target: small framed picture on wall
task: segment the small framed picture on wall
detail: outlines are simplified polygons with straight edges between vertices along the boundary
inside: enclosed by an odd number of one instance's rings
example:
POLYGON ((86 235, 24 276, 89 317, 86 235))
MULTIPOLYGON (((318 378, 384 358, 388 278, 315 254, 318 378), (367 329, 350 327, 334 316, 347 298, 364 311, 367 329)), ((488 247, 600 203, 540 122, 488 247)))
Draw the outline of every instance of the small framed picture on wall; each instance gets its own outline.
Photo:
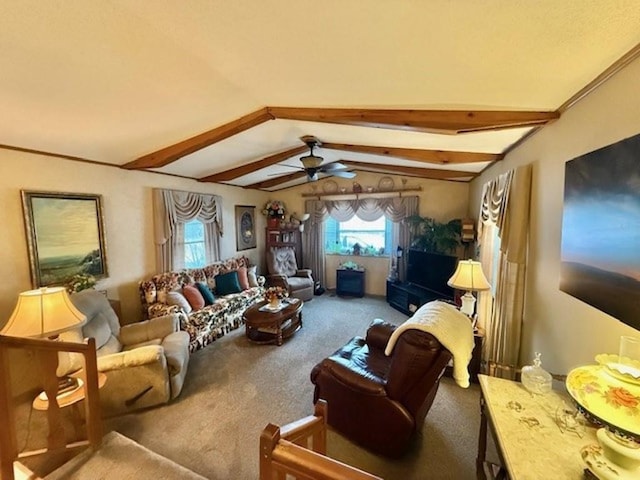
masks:
POLYGON ((248 250, 246 249, 256 248, 255 212, 255 206, 251 206, 235 205, 236 244, 237 251, 248 250))

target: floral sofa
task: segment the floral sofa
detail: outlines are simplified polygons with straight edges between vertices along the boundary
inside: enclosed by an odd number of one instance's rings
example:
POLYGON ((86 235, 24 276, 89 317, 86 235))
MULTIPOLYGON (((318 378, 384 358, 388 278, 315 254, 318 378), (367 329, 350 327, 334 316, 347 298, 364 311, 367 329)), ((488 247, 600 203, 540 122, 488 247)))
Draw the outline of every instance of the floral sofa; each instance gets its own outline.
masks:
POLYGON ((140 292, 144 318, 149 319, 173 313, 179 314, 180 328, 190 334, 189 351, 193 352, 206 346, 242 324, 244 311, 264 296, 264 277, 255 275, 255 269, 246 257, 238 257, 199 268, 167 272, 155 275, 149 279, 140 282, 140 292), (215 297, 213 303, 194 310, 188 305, 181 305, 171 301, 184 287, 197 283, 208 285, 215 297), (216 295, 215 280, 217 276, 247 268, 249 285, 237 293, 216 295))

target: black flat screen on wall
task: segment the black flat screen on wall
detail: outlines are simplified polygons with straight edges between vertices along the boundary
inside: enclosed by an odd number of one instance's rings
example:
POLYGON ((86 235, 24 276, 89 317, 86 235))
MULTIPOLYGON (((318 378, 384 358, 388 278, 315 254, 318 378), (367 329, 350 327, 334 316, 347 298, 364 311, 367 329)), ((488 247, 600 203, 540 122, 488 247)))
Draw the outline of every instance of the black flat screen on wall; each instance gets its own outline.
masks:
POLYGON ((454 256, 446 255, 415 250, 409 250, 407 261, 407 281, 412 284, 425 288, 438 293, 444 298, 452 299, 454 295, 454 289, 447 285, 447 281, 453 274, 456 268, 458 259, 454 256))

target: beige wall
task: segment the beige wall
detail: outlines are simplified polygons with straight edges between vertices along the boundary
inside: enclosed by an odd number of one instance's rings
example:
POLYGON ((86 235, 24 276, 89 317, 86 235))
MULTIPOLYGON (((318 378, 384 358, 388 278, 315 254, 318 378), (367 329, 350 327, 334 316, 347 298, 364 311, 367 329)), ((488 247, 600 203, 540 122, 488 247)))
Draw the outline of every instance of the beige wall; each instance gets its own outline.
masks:
MULTIPOLYGON (((0 285, 0 325, 4 324, 15 306, 18 293, 31 288, 28 254, 21 201, 20 189, 100 194, 103 198, 109 277, 98 282, 97 288, 107 290, 109 298, 121 300, 123 321, 127 323, 141 319, 137 285, 141 279, 156 272, 153 243, 152 188, 167 188, 217 194, 224 196, 223 222, 225 234, 222 240, 222 259, 236 255, 234 205, 256 205, 257 249, 242 251, 263 269, 265 218, 260 211, 268 199, 282 199, 286 204, 289 212, 304 212, 304 199, 300 194, 312 191, 310 184, 271 194, 221 185, 207 184, 180 178, 146 172, 129 171, 109 166, 86 163, 9 150, 0 150, 0 204, 2 208, 3 227, 0 234, 0 249, 3 253, 0 265, 0 278, 6 279, 0 285)), ((446 220, 465 216, 468 200, 468 185, 464 183, 409 179, 406 186, 420 186, 424 189, 420 193, 420 215, 446 220)), ((368 259, 367 294, 384 295, 386 276, 388 272, 388 259, 368 259)), ((357 179, 364 186, 377 186, 380 175, 360 172, 357 179)), ((336 179, 341 186, 351 186, 351 180, 336 179)), ((332 266, 326 277, 335 279, 335 267, 332 266)), ((397 186, 402 185, 400 177, 393 177, 397 186)), ((321 191, 322 182, 318 182, 317 187, 321 191)))
POLYGON ((560 120, 544 128, 473 182, 470 191, 473 216, 477 218, 482 185, 504 171, 526 163, 533 163, 530 254, 527 273, 527 285, 521 363, 528 364, 536 351, 542 352, 543 364, 551 372, 565 373, 577 365, 592 362, 596 353, 617 353, 620 335, 640 335, 637 331, 610 316, 559 290, 560 250, 565 162, 583 154, 631 136, 640 133, 640 97, 638 93, 638 80, 640 76, 640 61, 636 61, 565 113, 560 120))
MULTIPOLYGON (((409 191, 406 195, 417 195, 419 199, 419 215, 434 218, 439 221, 447 221, 457 218, 463 218, 467 216, 469 196, 469 183, 443 181, 403 177, 407 179, 406 187, 421 187, 422 191, 409 191)), ((365 279, 365 293, 371 295, 386 295, 386 281, 389 271, 389 257, 384 258, 329 255, 327 258, 325 274, 326 283, 325 287, 335 288, 336 280, 336 270, 339 264, 348 261, 354 261, 364 266, 366 270, 365 279)), ((310 198, 300 196, 314 191, 322 193, 323 189, 323 184, 328 179, 324 179, 315 183, 310 183, 290 189, 272 193, 269 198, 273 200, 282 200, 291 212, 304 212, 304 201, 310 198)), ((383 175, 366 172, 357 172, 357 176, 353 179, 332 178, 340 187, 344 187, 351 191, 353 181, 357 181, 365 190, 368 186, 376 188, 381 177, 386 176, 393 177, 395 188, 402 187, 402 177, 393 175, 383 175)), ((344 197, 337 196, 326 197, 327 199, 355 198, 351 195, 344 197)))
POLYGON ((140 319, 140 304, 137 285, 142 278, 156 272, 152 230, 152 188, 167 188, 223 195, 223 219, 224 235, 221 246, 221 258, 236 256, 234 205, 256 205, 257 234, 257 248, 241 252, 260 264, 263 255, 265 218, 258 212, 268 197, 267 193, 220 185, 207 184, 175 177, 144 172, 133 172, 112 167, 54 158, 8 150, 0 150, 0 204, 2 208, 2 228, 0 232, 0 250, 2 254, 0 267, 0 325, 4 324, 13 310, 19 292, 31 289, 29 264, 20 193, 20 189, 101 194, 103 199, 109 277, 98 282, 97 289, 107 289, 109 298, 121 299, 124 322, 140 319))

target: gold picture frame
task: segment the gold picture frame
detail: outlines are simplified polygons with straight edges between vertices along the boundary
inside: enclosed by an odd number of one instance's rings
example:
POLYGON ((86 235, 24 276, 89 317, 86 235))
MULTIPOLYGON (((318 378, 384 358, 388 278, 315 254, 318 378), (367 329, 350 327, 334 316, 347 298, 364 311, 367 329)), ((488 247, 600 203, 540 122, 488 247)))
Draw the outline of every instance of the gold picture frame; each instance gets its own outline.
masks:
POLYGON ((33 288, 64 284, 75 274, 91 274, 97 279, 106 277, 108 273, 102 203, 102 195, 21 190, 21 193, 33 288))
POLYGON ((256 248, 255 208, 254 206, 235 205, 236 246, 237 251, 248 250, 246 249, 256 248))

